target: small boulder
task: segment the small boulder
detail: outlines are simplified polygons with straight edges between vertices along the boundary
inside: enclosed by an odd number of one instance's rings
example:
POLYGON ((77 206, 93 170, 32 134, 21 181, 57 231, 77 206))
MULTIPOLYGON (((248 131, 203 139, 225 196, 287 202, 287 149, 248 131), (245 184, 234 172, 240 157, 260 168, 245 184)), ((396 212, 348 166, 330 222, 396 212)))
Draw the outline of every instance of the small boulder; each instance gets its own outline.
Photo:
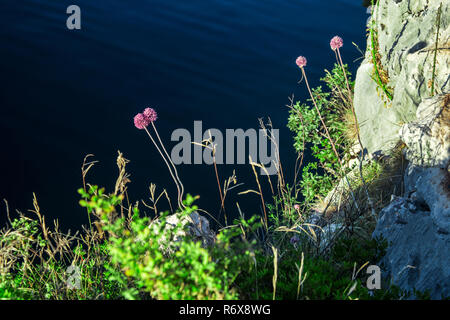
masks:
MULTIPOLYGON (((183 227, 169 239, 163 236, 160 245, 162 251, 169 254, 173 252, 179 242, 180 242, 187 236, 194 238, 194 240, 201 241, 203 247, 207 247, 213 245, 215 241, 215 232, 210 228, 210 224, 208 219, 201 215, 196 210, 188 216, 183 216, 179 214, 174 214, 166 217, 165 222, 166 220, 165 232, 172 230, 179 224, 183 227)), ((152 223, 159 223, 158 219, 152 223)))
MULTIPOLYGON (((412 294, 414 289, 422 292, 429 291, 431 299, 439 299, 450 297, 450 234, 449 230, 444 230, 436 226, 430 213, 423 204, 412 199, 401 197, 393 197, 392 202, 382 210, 373 236, 377 237, 381 236, 388 241, 389 245, 385 256, 379 264, 385 276, 402 289, 408 291, 412 294)), ((416 298, 413 294, 410 298, 416 298)))

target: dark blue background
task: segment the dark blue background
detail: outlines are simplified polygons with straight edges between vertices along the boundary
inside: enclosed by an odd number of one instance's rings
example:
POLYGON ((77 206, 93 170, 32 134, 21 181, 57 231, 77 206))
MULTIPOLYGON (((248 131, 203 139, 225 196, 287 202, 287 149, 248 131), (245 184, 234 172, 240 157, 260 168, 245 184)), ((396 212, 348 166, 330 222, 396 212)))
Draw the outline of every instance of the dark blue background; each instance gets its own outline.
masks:
MULTIPOLYGON (((48 219, 59 218, 63 227, 77 227, 86 221, 85 211, 79 207, 77 190, 81 185, 81 164, 85 154, 93 153, 100 162, 91 172, 87 181, 113 190, 117 173, 116 158, 118 149, 131 161, 127 169, 131 174, 130 195, 134 201, 148 198, 148 184, 153 181, 161 189, 167 187, 175 200, 175 189, 163 162, 143 132, 134 128, 132 118, 145 107, 152 105, 159 113, 157 125, 167 146, 171 149, 170 135, 175 128, 185 128, 193 132, 193 120, 203 120, 203 128, 258 128, 258 117, 271 117, 275 127, 281 130, 281 156, 285 172, 291 181, 295 157, 290 132, 286 129, 288 97, 293 94, 300 99, 306 98, 305 84, 297 85, 301 74, 294 61, 299 54, 308 57, 307 70, 311 84, 317 86, 325 68, 331 68, 335 57, 329 47, 329 40, 336 34, 344 38, 343 57, 354 72, 358 64, 352 61, 361 55, 350 42, 354 42, 364 51, 366 11, 359 0, 136 0, 132 1, 118 0, 0 0, 0 74, 2 79, 0 93, 0 119, 1 167, 0 198, 8 200, 11 208, 25 211, 32 206, 32 192, 36 193, 42 210, 48 219), (69 31, 66 27, 66 8, 72 4, 80 5, 82 13, 82 31, 69 31)), ((207 165, 180 166, 179 171, 187 191, 202 196, 197 204, 213 213, 218 213, 219 197, 213 168, 207 165)), ((219 167, 221 178, 225 180, 235 167, 239 181, 246 183, 237 192, 256 187, 249 165, 219 167)), ((229 199, 227 206, 230 212, 235 211, 237 199, 248 216, 260 212, 260 201, 254 194, 229 199)))

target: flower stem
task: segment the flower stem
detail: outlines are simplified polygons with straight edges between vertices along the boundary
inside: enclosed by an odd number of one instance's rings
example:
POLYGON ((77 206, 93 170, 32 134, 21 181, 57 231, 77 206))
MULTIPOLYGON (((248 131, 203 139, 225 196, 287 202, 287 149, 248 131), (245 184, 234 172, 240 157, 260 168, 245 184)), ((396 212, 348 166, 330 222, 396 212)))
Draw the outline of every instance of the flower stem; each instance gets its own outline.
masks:
POLYGON ((307 78, 306 74, 303 67, 301 67, 302 72, 307 86, 308 91, 312 99, 314 105, 317 111, 322 124, 324 128, 328 139, 336 156, 340 166, 343 175, 348 185, 351 194, 355 204, 356 208, 359 210, 358 206, 349 182, 345 173, 342 162, 337 151, 337 150, 326 125, 321 114, 314 97, 311 91, 307 78))
POLYGON ((160 154, 169 170, 171 176, 176 185, 178 194, 178 204, 181 209, 183 206, 181 199, 181 192, 180 187, 176 178, 173 173, 170 165, 168 161, 150 133, 146 127, 144 128, 148 135, 160 154))

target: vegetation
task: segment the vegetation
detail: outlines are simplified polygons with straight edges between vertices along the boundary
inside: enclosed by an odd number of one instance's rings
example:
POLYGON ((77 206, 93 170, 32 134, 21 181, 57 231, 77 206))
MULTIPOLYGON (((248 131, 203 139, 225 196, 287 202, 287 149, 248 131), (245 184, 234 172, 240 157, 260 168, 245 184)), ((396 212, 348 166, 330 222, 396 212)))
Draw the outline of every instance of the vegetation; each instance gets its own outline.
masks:
MULTIPOLYGON (((337 47, 338 63, 321 79, 326 85, 311 90, 311 99, 302 103, 291 100, 288 125, 294 136, 294 145, 298 158, 293 183, 288 185, 278 156, 279 169, 275 184, 268 178, 271 194, 264 197, 259 177, 255 169, 262 166, 252 162, 251 167, 255 175, 257 190, 249 190, 240 194, 255 193, 261 197, 262 210, 247 220, 239 209, 238 219, 216 231, 213 244, 206 243, 192 231, 191 215, 201 211, 194 203, 197 198, 188 194, 182 199, 184 189, 172 162, 164 157, 167 153, 154 124, 156 112, 150 108, 135 117, 136 127, 145 130, 164 159, 178 190, 178 206, 173 215, 157 209, 158 200, 164 195, 169 198, 166 190, 157 195, 155 185, 150 186, 152 205, 143 204, 153 212, 148 214, 139 208, 139 201, 132 205, 127 192, 128 176, 126 166, 128 162, 120 152, 117 161, 119 173, 113 192, 108 193, 102 188, 86 183, 86 175, 96 162, 82 163, 83 186, 80 190, 80 205, 86 209, 90 223, 74 235, 61 232, 57 222, 49 229, 35 197, 31 218, 19 212, 17 218, 11 219, 6 205, 9 224, 0 231, 0 299, 401 299, 409 294, 384 282, 381 290, 369 290, 366 285, 368 265, 377 264, 384 254, 387 244, 381 239, 372 239, 374 211, 383 206, 398 185, 401 157, 397 151, 387 160, 365 160, 353 107, 353 84, 347 66, 343 64, 337 47), (303 165, 304 155, 313 159, 303 165), (146 130, 151 123, 153 131, 146 130), (299 171, 302 179, 296 181, 299 171)), ((226 180, 222 191, 217 166, 213 163, 224 211, 224 199, 236 180, 234 175, 226 180)), ((260 125, 269 138, 273 138, 271 123, 260 125)))
MULTIPOLYGON (((393 97, 392 89, 388 87, 389 77, 387 71, 383 69, 381 62, 381 57, 379 51, 378 37, 378 33, 376 27, 376 22, 372 15, 371 24, 369 27, 371 46, 370 46, 373 65, 374 65, 374 74, 373 78, 384 93, 388 100, 392 101, 393 97)), ((375 5, 373 0, 372 1, 372 7, 374 8, 379 6, 379 1, 375 5)))
POLYGON ((439 35, 441 19, 442 3, 441 3, 438 10, 437 14, 436 23, 436 37, 434 51, 433 61, 432 78, 430 81, 431 83, 430 88, 431 86, 431 94, 429 95, 433 96, 436 94, 435 89, 435 85, 436 65, 437 54, 439 39, 439 35))
MULTIPOLYGON (((274 293, 272 280, 274 272, 272 255, 268 254, 263 243, 258 240, 257 231, 263 228, 256 216, 248 220, 236 219, 233 225, 219 231, 214 247, 202 247, 200 242, 186 235, 181 241, 174 241, 174 236, 183 230, 182 223, 168 228, 166 212, 153 221, 148 217, 141 217, 137 207, 131 208, 126 217, 121 217, 117 209, 121 204, 122 196, 108 195, 96 186, 91 186, 88 191, 80 190, 83 199, 80 203, 92 213, 98 230, 85 229, 83 234, 65 235, 58 232, 56 224, 54 230, 47 230, 43 216, 36 209, 37 221, 21 215, 12 221, 9 229, 2 231, 1 244, 1 267, 0 298, 5 299, 244 299, 272 299, 274 293), (74 274, 71 270, 78 269, 74 274)), ((277 284, 276 299, 327 299, 372 298, 364 285, 364 275, 355 274, 355 267, 367 260, 375 262, 382 256, 385 245, 382 241, 357 242, 353 239, 340 240, 329 259, 319 256, 308 256, 302 263, 304 278, 299 272, 299 259, 308 249, 292 245, 288 238, 284 241, 278 240, 279 251, 284 254, 277 262, 277 284)), ((184 210, 177 215, 181 218, 197 210, 192 196, 187 195, 184 210)), ((376 297, 386 298, 392 294, 384 289, 376 297)))
MULTIPOLYGON (((305 103, 297 102, 290 106, 290 115, 288 121, 288 127, 294 134, 294 147, 298 153, 304 153, 309 147, 312 157, 316 160, 310 162, 304 167, 300 184, 301 192, 308 204, 326 196, 330 192, 337 180, 341 177, 338 159, 323 131, 321 123, 316 111, 305 103)), ((335 144, 340 157, 344 157, 355 142, 354 125, 352 121, 348 122, 350 110, 349 95, 353 94, 346 89, 342 68, 336 64, 331 72, 326 70, 326 76, 321 79, 326 84, 328 91, 324 91, 321 86, 314 88, 312 92, 330 134, 335 144)), ((345 64, 345 71, 350 75, 345 64)))

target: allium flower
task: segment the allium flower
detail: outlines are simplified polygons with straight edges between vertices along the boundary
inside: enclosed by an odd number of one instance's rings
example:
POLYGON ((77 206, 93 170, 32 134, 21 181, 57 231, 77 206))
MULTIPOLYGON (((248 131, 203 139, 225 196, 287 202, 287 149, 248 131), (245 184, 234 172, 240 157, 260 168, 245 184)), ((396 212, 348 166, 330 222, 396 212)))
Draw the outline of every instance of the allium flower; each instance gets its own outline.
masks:
POLYGON ((134 118, 134 125, 139 129, 145 129, 149 124, 150 123, 148 119, 142 113, 138 113, 134 118))
POLYGON ((147 120, 151 123, 157 120, 157 115, 156 111, 152 108, 146 108, 143 112, 143 114, 147 120))
POLYGON ((301 56, 299 56, 296 60, 296 64, 301 68, 305 67, 307 63, 307 59, 305 57, 301 56))
POLYGON ((343 39, 338 36, 336 36, 331 39, 330 44, 331 49, 334 50, 341 48, 343 45, 343 39))

